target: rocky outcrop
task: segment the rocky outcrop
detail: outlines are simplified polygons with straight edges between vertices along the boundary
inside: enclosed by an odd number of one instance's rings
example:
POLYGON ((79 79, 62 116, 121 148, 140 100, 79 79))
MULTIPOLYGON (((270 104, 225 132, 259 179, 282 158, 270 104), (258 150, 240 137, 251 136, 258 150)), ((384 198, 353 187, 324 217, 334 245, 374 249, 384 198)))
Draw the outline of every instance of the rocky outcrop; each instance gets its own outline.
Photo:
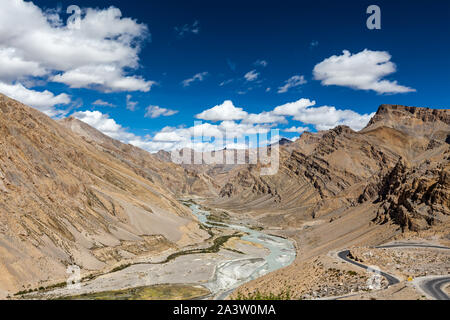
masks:
POLYGON ((403 229, 408 229, 412 231, 420 231, 440 222, 450 216, 450 167, 448 160, 444 163, 437 166, 432 166, 430 161, 426 161, 420 165, 413 168, 409 167, 401 160, 383 180, 380 185, 378 199, 375 201, 381 204, 376 217, 375 221, 381 223, 385 223, 392 219, 396 223, 400 225, 403 229))
POLYGON ((381 126, 393 128, 412 136, 422 136, 430 139, 434 139, 444 141, 448 140, 448 134, 450 130, 450 114, 449 109, 439 109, 421 108, 398 105, 392 105, 384 104, 379 107, 377 112, 363 131, 373 130, 374 129, 381 126))

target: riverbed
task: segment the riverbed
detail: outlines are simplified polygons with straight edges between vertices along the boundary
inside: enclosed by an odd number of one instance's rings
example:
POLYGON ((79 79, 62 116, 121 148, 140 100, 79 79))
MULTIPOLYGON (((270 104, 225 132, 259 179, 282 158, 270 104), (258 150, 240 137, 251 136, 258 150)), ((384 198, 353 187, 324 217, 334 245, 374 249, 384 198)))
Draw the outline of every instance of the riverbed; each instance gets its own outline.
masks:
MULTIPOLYGON (((214 230, 222 234, 238 235, 233 243, 235 248, 221 248, 215 252, 203 252, 178 255, 166 262, 167 256, 155 257, 150 261, 133 264, 121 270, 99 276, 93 279, 80 283, 80 287, 75 289, 66 287, 56 289, 48 292, 38 293, 34 298, 42 299, 84 295, 85 299, 95 298, 95 293, 166 284, 189 285, 193 288, 200 287, 207 288, 211 293, 202 298, 223 300, 241 285, 268 273, 289 265, 295 260, 296 252, 293 242, 288 239, 267 234, 243 224, 237 220, 223 221, 216 223, 209 221, 210 212, 196 203, 188 202, 189 206, 201 225, 206 229, 214 230)), ((200 248, 206 248, 203 244, 200 248)))
MULTIPOLYGON (((221 222, 224 229, 238 231, 247 234, 240 239, 265 247, 269 255, 258 257, 246 254, 244 258, 233 259, 219 263, 216 268, 213 278, 205 285, 212 292, 214 299, 223 299, 235 289, 241 285, 268 273, 290 265, 294 261, 296 254, 295 248, 291 240, 271 235, 266 234, 260 231, 241 225, 221 222)), ((218 227, 208 222, 209 211, 201 210, 198 204, 191 204, 190 207, 194 215, 196 215, 200 222, 207 227, 218 227)))

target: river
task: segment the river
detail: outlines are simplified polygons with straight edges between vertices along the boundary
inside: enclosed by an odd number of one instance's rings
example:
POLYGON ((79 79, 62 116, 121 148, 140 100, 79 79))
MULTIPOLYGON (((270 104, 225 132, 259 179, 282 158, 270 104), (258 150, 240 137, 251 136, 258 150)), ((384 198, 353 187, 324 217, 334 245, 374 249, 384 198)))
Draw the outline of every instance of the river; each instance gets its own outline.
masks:
MULTIPOLYGON (((221 222, 222 228, 246 234, 240 239, 265 247, 269 254, 263 257, 257 257, 247 256, 244 258, 234 259, 227 261, 220 262, 215 269, 214 275, 210 281, 204 285, 212 292, 212 298, 220 300, 225 298, 241 285, 268 273, 290 265, 294 260, 296 256, 295 246, 291 240, 267 234, 260 231, 251 229, 245 226, 221 222)), ((196 215, 200 223, 208 227, 218 228, 217 224, 211 225, 208 221, 209 212, 205 210, 201 210, 199 205, 191 203, 190 207, 194 215, 196 215)))

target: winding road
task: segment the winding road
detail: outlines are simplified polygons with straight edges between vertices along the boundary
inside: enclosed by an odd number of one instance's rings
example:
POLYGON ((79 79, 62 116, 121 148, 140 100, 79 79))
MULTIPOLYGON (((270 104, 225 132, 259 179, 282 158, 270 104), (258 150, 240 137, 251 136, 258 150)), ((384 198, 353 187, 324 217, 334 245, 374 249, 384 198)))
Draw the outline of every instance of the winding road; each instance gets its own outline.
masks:
MULTIPOLYGON (((372 272, 376 272, 371 270, 369 267, 348 258, 348 256, 350 252, 349 250, 345 250, 338 253, 338 257, 347 262, 358 266, 372 272)), ((386 278, 388 280, 389 286, 392 285, 399 283, 400 281, 399 279, 395 277, 384 272, 379 271, 381 272, 379 273, 386 278)))
MULTIPOLYGON (((450 278, 449 274, 441 277, 425 277, 417 278, 416 281, 421 290, 431 297, 437 300, 450 300, 450 297, 443 291, 443 287, 448 283, 450 283, 450 278)), ((447 247, 427 244, 417 243, 395 243, 375 247, 378 248, 399 248, 403 247, 416 248, 430 248, 439 249, 450 250, 449 246, 447 247)), ((337 256, 344 261, 365 269, 372 272, 375 272, 367 266, 353 260, 348 257, 350 252, 349 250, 344 250, 337 253, 337 256)), ((394 276, 384 272, 380 272, 381 275, 385 277, 388 281, 389 286, 396 284, 400 282, 400 280, 394 276)))
POLYGON ((450 276, 444 276, 446 277, 442 277, 431 279, 424 279, 424 277, 421 281, 421 285, 419 282, 419 285, 424 292, 432 297, 437 300, 450 300, 450 297, 441 289, 446 285, 444 284, 450 283, 450 276))

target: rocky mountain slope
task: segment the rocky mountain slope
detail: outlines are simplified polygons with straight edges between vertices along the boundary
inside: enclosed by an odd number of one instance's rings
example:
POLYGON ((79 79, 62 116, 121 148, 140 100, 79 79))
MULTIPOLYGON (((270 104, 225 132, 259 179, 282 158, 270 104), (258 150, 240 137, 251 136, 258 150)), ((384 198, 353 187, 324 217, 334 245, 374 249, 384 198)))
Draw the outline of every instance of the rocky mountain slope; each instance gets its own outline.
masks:
POLYGON ((192 195, 217 196, 217 187, 211 177, 200 172, 174 164, 170 160, 170 153, 162 151, 155 155, 153 155, 139 148, 129 144, 125 144, 109 137, 85 123, 73 117, 69 117, 59 121, 59 123, 81 137, 87 142, 94 146, 100 151, 108 153, 126 165, 132 168, 135 173, 149 180, 154 181, 171 193, 177 196, 192 195))
POLYGON ((5 96, 0 96, 0 294, 13 293, 29 285, 34 287, 66 279, 66 267, 70 264, 77 264, 84 270, 98 270, 108 268, 127 258, 132 258, 141 254, 155 254, 172 247, 188 245, 202 240, 209 235, 199 229, 197 222, 188 209, 176 200, 176 194, 206 189, 201 178, 175 166, 162 165, 145 152, 133 147, 121 144, 72 119, 63 121, 63 126, 39 112, 5 96))
POLYGON ((220 192, 221 199, 214 201, 215 205, 252 212, 257 216, 264 211, 261 221, 281 227, 300 225, 310 218, 326 217, 331 219, 351 208, 366 202, 374 202, 380 207, 377 222, 383 223, 392 220, 405 228, 416 230, 428 227, 434 223, 447 219, 449 215, 449 157, 450 111, 392 105, 382 105, 364 130, 356 132, 345 126, 340 126, 330 130, 316 133, 305 133, 288 148, 281 148, 280 169, 275 176, 259 176, 256 166, 247 166, 236 171, 223 186, 220 192))
MULTIPOLYGON (((395 267, 394 274, 398 274, 401 264, 398 251, 391 263, 386 263, 386 254, 372 251, 374 246, 393 241, 429 242, 448 245, 450 237, 449 229, 450 223, 449 139, 450 129, 448 118, 450 110, 437 110, 400 106, 382 105, 367 127, 359 132, 343 127, 316 133, 304 133, 291 150, 283 150, 279 173, 273 176, 260 177, 250 168, 236 173, 224 188, 218 205, 251 214, 273 233, 295 240, 297 247, 297 258, 290 266, 261 277, 240 287, 237 292, 246 296, 259 292, 263 294, 281 294, 288 291, 293 299, 308 299, 352 293, 348 299, 356 299, 358 290, 363 298, 368 290, 364 277, 368 274, 337 258, 336 253, 345 249, 364 251, 365 265, 378 265, 383 271, 395 267), (366 261, 369 256, 379 258, 382 262, 366 261), (270 185, 264 194, 260 186, 270 185), (349 280, 341 278, 344 274, 352 275, 349 280), (246 203, 258 204, 254 208, 246 203)), ((444 274, 436 268, 436 258, 428 248, 419 255, 412 255, 407 264, 407 275, 444 274)), ((417 299, 421 296, 404 277, 404 282, 388 290, 374 291, 369 297, 385 299, 417 299)), ((448 261, 448 254, 442 251, 442 261, 448 261)), ((402 254, 407 250, 399 248, 402 254)))

